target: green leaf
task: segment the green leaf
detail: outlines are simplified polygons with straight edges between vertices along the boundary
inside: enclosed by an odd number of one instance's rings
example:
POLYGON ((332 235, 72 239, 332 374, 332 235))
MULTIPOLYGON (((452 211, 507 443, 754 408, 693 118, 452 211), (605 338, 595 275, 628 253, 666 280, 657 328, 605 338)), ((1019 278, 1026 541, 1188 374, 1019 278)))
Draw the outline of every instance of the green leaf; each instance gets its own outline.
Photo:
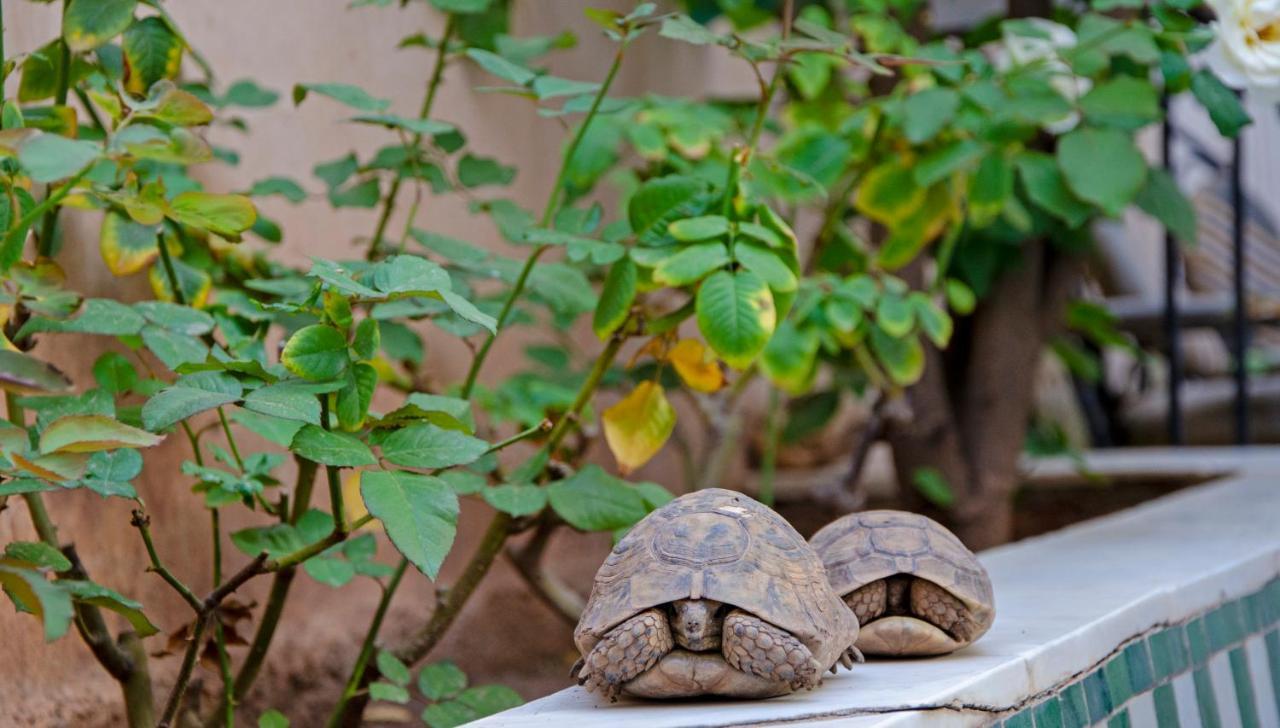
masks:
POLYGON ((597 465, 589 464, 570 478, 553 482, 546 490, 550 504, 557 514, 573 527, 585 531, 611 531, 632 526, 647 514, 648 509, 643 498, 625 482, 609 474, 597 465))
POLYGON ((83 482, 86 487, 104 498, 116 496, 128 498, 137 498, 136 491, 129 482, 141 473, 143 465, 143 458, 137 451, 129 449, 96 452, 90 458, 86 467, 83 482))
POLYGON ((747 367, 763 349, 772 334, 776 324, 776 315, 772 295, 763 279, 746 269, 733 272, 721 270, 704 280, 697 294, 695 310, 699 328, 708 345, 730 366, 740 369, 747 367))
POLYGON ((281 363, 297 376, 314 381, 334 380, 347 368, 349 361, 346 338, 340 331, 329 326, 317 324, 301 329, 293 334, 286 344, 281 357, 281 363))
POLYGON ((480 326, 494 334, 497 332, 497 320, 481 311, 472 303, 464 297, 451 291, 440 291, 441 297, 454 313, 463 319, 480 326))
POLYGON ((139 637, 146 637, 159 633, 158 629, 143 613, 141 604, 122 595, 108 588, 86 580, 59 580, 58 585, 70 592, 74 601, 89 604, 115 612, 127 620, 139 637))
POLYGON ((357 325, 352 342, 352 349, 360 360, 371 360, 376 356, 381 344, 380 329, 377 319, 366 318, 357 325))
POLYGON ((764 280, 773 291, 788 292, 797 290, 798 282, 796 274, 783 260, 778 253, 762 245, 741 241, 734 246, 734 256, 738 262, 764 280))
POLYGON ((664 259, 654 268, 653 277, 655 282, 674 287, 686 285, 700 280, 712 271, 722 268, 730 262, 728 251, 725 245, 719 242, 710 242, 688 246, 664 259))
POLYGON ((981 157, 985 150, 983 145, 973 140, 967 139, 955 141, 924 156, 915 167, 914 176, 916 183, 923 187, 928 187, 946 178, 981 157))
POLYGON ((423 257, 412 255, 399 255, 388 258, 375 266, 372 273, 372 283, 375 288, 383 293, 404 295, 433 293, 451 290, 450 276, 441 266, 423 257))
POLYGON ((276 176, 265 178, 254 183, 247 194, 253 197, 280 195, 290 202, 299 203, 307 199, 307 193, 297 182, 289 178, 276 176))
POLYGON ((873 220, 891 226, 916 212, 924 202, 927 190, 916 183, 912 165, 900 159, 895 159, 879 165, 868 172, 859 185, 855 195, 855 206, 873 220))
POLYGON ((441 468, 467 464, 475 461, 489 449, 487 442, 458 431, 445 429, 429 423, 420 423, 395 431, 381 443, 382 457, 389 462, 402 466, 429 469, 441 468))
POLYGON ((498 486, 486 488, 482 491, 482 496, 489 505, 498 510, 517 517, 534 514, 542 510, 547 504, 547 494, 544 489, 530 485, 503 484, 498 486))
MULTIPOLYGON (((234 421, 263 438, 283 448, 287 448, 298 431, 303 425, 302 421, 278 418, 245 410, 239 410, 232 413, 231 417, 234 421)), ((318 421, 319 412, 317 408, 316 416, 318 421)))
POLYGON ((409 667, 391 653, 385 650, 379 650, 376 657, 376 664, 380 675, 398 686, 407 686, 411 680, 409 667))
POLYGON ((1231 138, 1235 137, 1243 127, 1252 123, 1252 119, 1244 109, 1236 92, 1224 85, 1221 80, 1208 69, 1200 69, 1193 74, 1191 80, 1191 89, 1194 96, 1209 114, 1212 121, 1222 135, 1231 138))
POLYGON ((62 552, 52 546, 42 542, 11 542, 5 546, 3 554, 5 558, 23 562, 36 569, 49 569, 55 572, 63 572, 72 568, 72 564, 62 552))
POLYGON ((300 456, 321 464, 342 467, 354 467, 378 464, 377 460, 366 444, 354 436, 344 433, 327 431, 316 425, 308 424, 302 427, 294 437, 289 449, 300 456))
POLYGON ((177 222, 214 233, 229 240, 239 240, 239 234, 252 226, 257 217, 256 209, 249 198, 239 195, 216 194, 197 191, 188 191, 180 194, 171 201, 168 216, 177 222))
POLYGON ((61 40, 53 40, 28 55, 22 65, 22 76, 18 92, 18 100, 22 102, 33 102, 54 97, 58 89, 58 80, 62 63, 61 40))
POLYGON ((722 42, 722 38, 701 24, 684 14, 676 14, 664 19, 659 34, 663 37, 696 45, 702 45, 717 44, 722 42))
POLYGON ((707 215, 673 221, 668 227, 668 232, 678 241, 691 242, 705 240, 727 234, 730 229, 729 219, 719 215, 707 215))
POLYGON ((878 327, 873 327, 871 333, 871 347, 877 358, 894 382, 901 386, 908 386, 915 383, 923 373, 925 364, 924 350, 917 337, 913 335, 900 338, 890 336, 878 327))
POLYGON ((487 10, 491 4, 492 0, 428 0, 432 5, 442 12, 457 14, 476 14, 481 13, 487 10))
POLYGON ((471 403, 469 400, 453 397, 416 392, 407 396, 405 404, 416 408, 422 411, 428 421, 443 428, 462 431, 468 434, 474 433, 476 425, 471 403))
POLYGON ((920 494, 927 500, 939 508, 948 508, 955 502, 955 495, 945 477, 936 468, 926 467, 916 469, 912 476, 912 483, 920 494))
POLYGON ((903 105, 903 132, 907 139, 914 144, 921 144, 931 139, 953 120, 959 105, 959 94, 953 89, 937 87, 932 87, 908 96, 903 105))
POLYGON ((143 426, 152 431, 159 431, 199 413, 226 404, 237 401, 240 397, 240 393, 210 391, 184 386, 173 386, 161 391, 144 404, 141 413, 143 426))
POLYGON ((112 418, 101 415, 73 415, 60 418, 51 424, 41 433, 39 448, 42 455, 58 452, 83 453, 120 448, 136 448, 153 447, 163 441, 163 437, 119 422, 112 418))
POLYGON ((16 339, 21 340, 31 333, 47 332, 66 333, 85 333, 116 336, 135 335, 141 332, 146 322, 142 315, 135 312, 131 307, 110 299, 85 299, 77 318, 59 320, 42 317, 33 318, 26 323, 19 332, 16 339))
POLYGON ((1003 153, 994 152, 984 157, 970 180, 968 194, 968 211, 970 222, 976 227, 980 228, 991 224, 1000 214, 1013 191, 1014 177, 1014 167, 1003 153))
POLYGON ((0 561, 0 585, 20 610, 32 613, 42 619, 45 641, 52 642, 63 636, 69 627, 73 616, 73 609, 69 592, 52 583, 37 571, 9 566, 0 561))
POLYGON ((1134 201, 1140 208, 1161 222, 1166 228, 1186 245, 1195 245, 1197 241, 1197 218, 1195 206, 1185 197, 1175 181, 1164 169, 1151 169, 1145 186, 1134 201))
MULTIPOLYGON (((136 371, 127 359, 118 353, 114 352, 106 352, 95 361, 92 369, 95 380, 101 388, 114 394, 121 394, 129 391, 138 383, 138 376, 136 371)), ((4 366, 0 363, 0 373, 4 366)))
POLYGON ((491 74, 522 87, 527 86, 536 78, 536 74, 528 69, 492 52, 478 48, 468 48, 465 54, 469 57, 486 71, 491 74))
MULTIPOLYGON (((434 580, 442 563, 452 546, 456 532, 459 509, 456 495, 451 486, 439 478, 400 471, 367 471, 361 474, 361 493, 368 511, 382 522, 391 541, 404 556, 429 578, 434 580)), ((383 675, 405 685, 409 679, 407 672, 400 681, 383 670, 383 675)))
POLYGON ((660 245, 668 241, 667 228, 671 222, 697 213, 707 185, 697 178, 678 176, 667 176, 646 181, 631 197, 628 204, 628 217, 637 241, 643 245, 660 245))
POLYGON ((338 83, 301 83, 295 85, 293 91, 293 99, 295 106, 301 103, 309 93, 317 93, 328 97, 345 105, 360 111, 371 112, 383 112, 391 105, 389 101, 373 97, 360 87, 348 84, 338 83))
POLYGON ((1059 167, 1069 188, 1081 199, 1096 204, 1112 216, 1119 215, 1142 188, 1146 180, 1147 168, 1145 158, 1128 135, 1118 130, 1082 128, 1071 132, 1059 139, 1056 154, 1059 167))
POLYGON ((353 365, 347 374, 347 383, 336 393, 335 412, 342 430, 352 431, 360 429, 366 417, 378 379, 377 373, 373 366, 363 361, 353 365))
POLYGON ((419 673, 417 684, 420 692, 430 700, 438 702, 455 696, 467 687, 468 681, 466 674, 451 661, 443 661, 424 666, 419 673))
POLYGON ((137 0, 72 0, 64 13, 62 21, 62 35, 72 53, 80 53, 95 49, 126 30, 132 21, 137 0))
POLYGON ((418 135, 431 136, 455 131, 455 127, 445 122, 429 119, 420 119, 404 117, 392 114, 363 114, 350 118, 352 122, 376 125, 396 129, 402 129, 418 135))
POLYGON ((479 157, 466 153, 462 158, 458 160, 456 173, 459 181, 464 187, 471 188, 492 185, 502 186, 509 185, 515 177, 516 168, 503 165, 492 159, 479 157))
POLYGON ((780 323, 765 349, 760 360, 761 369, 771 382, 793 396, 803 394, 811 388, 816 370, 816 356, 821 343, 818 336, 810 329, 799 330, 789 319, 780 323))
POLYGON ((391 702, 402 704, 409 702, 410 696, 407 690, 402 686, 387 682, 379 681, 372 683, 369 687, 369 695, 372 700, 391 702))
POLYGON ((0 349, 0 388, 10 392, 24 393, 47 392, 45 393, 68 391, 73 385, 64 374, 52 365, 20 352, 7 349, 0 349))
POLYGON ((908 298, 915 310, 915 317, 927 337, 940 349, 944 349, 949 343, 953 330, 953 323, 949 315, 942 309, 928 296, 920 292, 913 292, 908 298))
POLYGON ((638 272, 635 264, 629 256, 620 259, 612 265, 605 279, 594 315, 592 324, 594 333, 603 341, 607 339, 626 321, 637 293, 638 272))
POLYGON ((1073 228, 1078 228, 1093 216, 1094 211, 1092 207, 1079 199, 1069 190, 1057 165, 1051 156, 1038 152, 1024 152, 1015 159, 1015 164, 1023 185, 1032 202, 1073 228))
POLYGON ((890 336, 897 338, 904 336, 911 331, 915 323, 915 310, 908 300, 900 296, 892 294, 886 294, 880 298, 876 311, 876 321, 880 328, 890 336))
POLYGON ((71 139, 50 133, 42 133, 21 145, 18 154, 18 161, 34 181, 45 184, 59 181, 71 177, 85 168, 98 159, 102 152, 101 146, 94 142, 71 139))
POLYGON ((290 724, 289 719, 276 709, 271 709, 264 712, 259 716, 258 723, 258 728, 289 728, 290 724))
POLYGON ((157 16, 149 16, 134 21, 123 34, 122 47, 129 71, 126 88, 136 95, 143 95, 155 83, 161 80, 175 78, 180 68, 185 45, 164 20, 157 16))
POLYGON ((1103 126, 1112 126, 1122 129, 1132 131, 1159 120, 1161 113, 1157 91, 1149 81, 1131 76, 1120 76, 1112 80, 1097 85, 1080 99, 1080 107, 1088 121, 1103 126))

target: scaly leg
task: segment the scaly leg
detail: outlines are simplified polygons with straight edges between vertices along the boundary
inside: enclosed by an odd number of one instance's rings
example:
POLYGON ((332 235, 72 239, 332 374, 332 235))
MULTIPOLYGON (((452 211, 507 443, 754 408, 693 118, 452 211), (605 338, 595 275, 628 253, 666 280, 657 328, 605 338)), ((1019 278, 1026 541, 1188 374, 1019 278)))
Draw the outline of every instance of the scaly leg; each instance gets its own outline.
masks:
POLYGON ((616 626, 604 636, 582 660, 582 667, 576 671, 578 682, 590 691, 598 689, 612 701, 616 701, 625 684, 654 665, 675 646, 666 616, 659 610, 651 609, 640 613, 616 626))
POLYGON ((866 585, 844 596, 844 600, 858 620, 860 626, 864 625, 883 614, 887 608, 887 582, 882 579, 866 585))
POLYGON ((791 634, 741 610, 733 610, 726 615, 723 627, 722 650, 728 664, 738 670, 788 684, 793 690, 801 687, 811 689, 819 684, 821 668, 807 647, 791 634))
POLYGON ((934 583, 921 579, 915 579, 911 587, 911 610, 913 614, 935 625, 961 642, 970 642, 978 628, 970 617, 968 610, 961 601, 934 583))

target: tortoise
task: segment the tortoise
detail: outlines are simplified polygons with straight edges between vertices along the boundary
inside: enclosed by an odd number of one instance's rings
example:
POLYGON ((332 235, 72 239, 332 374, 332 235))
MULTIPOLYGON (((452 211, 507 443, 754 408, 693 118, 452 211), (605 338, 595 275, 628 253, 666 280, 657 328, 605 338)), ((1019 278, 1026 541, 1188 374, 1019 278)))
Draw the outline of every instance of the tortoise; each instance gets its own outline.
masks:
POLYGON ((590 691, 598 690, 614 702, 621 692, 644 698, 671 698, 713 695, 743 698, 767 698, 817 686, 823 671, 862 660, 855 647, 858 623, 828 584, 820 559, 798 533, 778 514, 743 494, 721 489, 705 489, 679 497, 646 516, 618 542, 595 576, 592 592, 573 636, 582 656, 570 673, 590 691))
POLYGON ((946 654, 974 642, 991 627, 995 612, 992 587, 987 571, 957 537, 940 524, 923 515, 891 510, 874 510, 847 515, 823 527, 809 541, 824 563, 831 585, 857 617, 861 628, 857 645, 865 654, 892 656, 922 656, 946 654))

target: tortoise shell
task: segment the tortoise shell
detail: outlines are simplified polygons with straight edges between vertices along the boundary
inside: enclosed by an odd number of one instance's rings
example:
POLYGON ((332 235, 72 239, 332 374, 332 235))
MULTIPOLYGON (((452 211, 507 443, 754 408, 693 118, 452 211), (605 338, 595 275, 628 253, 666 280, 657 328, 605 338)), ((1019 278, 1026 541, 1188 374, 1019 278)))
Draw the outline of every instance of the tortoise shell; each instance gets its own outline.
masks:
POLYGON ((738 607, 790 633, 806 645, 824 667, 830 666, 857 637, 857 621, 828 583, 820 558, 805 541, 779 514, 743 494, 722 489, 706 489, 682 496, 649 514, 618 542, 595 576, 592 592, 575 632, 575 643, 585 656, 612 627, 646 609, 685 598, 708 598, 738 607))
POLYGON ((958 598, 985 629, 994 620, 994 598, 989 576, 974 554, 953 534, 939 523, 923 515, 899 511, 875 510, 847 515, 825 526, 812 537, 810 542, 823 561, 832 587, 839 594, 846 595, 865 585, 896 574, 906 574, 932 582, 958 598))

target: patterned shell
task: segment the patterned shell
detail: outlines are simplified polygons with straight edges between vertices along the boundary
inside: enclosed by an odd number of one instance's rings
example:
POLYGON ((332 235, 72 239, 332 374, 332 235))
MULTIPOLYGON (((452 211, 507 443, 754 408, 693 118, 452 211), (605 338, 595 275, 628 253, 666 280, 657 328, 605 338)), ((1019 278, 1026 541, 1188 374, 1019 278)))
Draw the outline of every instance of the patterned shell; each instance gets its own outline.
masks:
POLYGON ((911 574, 937 584, 955 595, 982 621, 994 612, 994 602, 990 580, 984 568, 956 536, 940 524, 926 516, 898 511, 882 510, 850 514, 828 524, 811 538, 810 543, 822 559, 835 592, 845 595, 867 584, 898 573, 911 574))
POLYGON ((620 540, 596 574, 590 598, 575 631, 575 643, 585 655, 611 627, 647 608, 687 598, 708 598, 739 607, 797 636, 826 666, 826 652, 832 662, 857 636, 856 620, 829 585, 819 557, 797 532, 777 513, 743 494, 721 489, 705 489, 678 498, 648 515, 620 540))

